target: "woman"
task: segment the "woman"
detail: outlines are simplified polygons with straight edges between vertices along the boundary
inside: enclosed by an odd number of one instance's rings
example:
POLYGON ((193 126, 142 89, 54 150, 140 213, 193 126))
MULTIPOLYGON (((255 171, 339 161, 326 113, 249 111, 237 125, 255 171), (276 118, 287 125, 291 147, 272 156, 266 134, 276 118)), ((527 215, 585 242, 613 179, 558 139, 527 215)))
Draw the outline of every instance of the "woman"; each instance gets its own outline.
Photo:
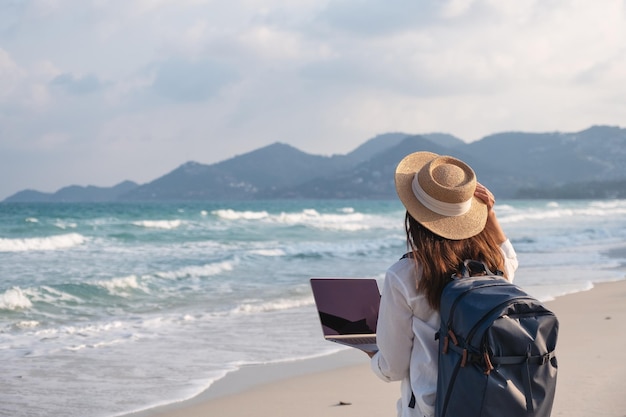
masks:
POLYGON ((428 152, 416 152, 405 157, 397 167, 395 176, 396 190, 401 201, 407 210, 405 224, 409 253, 389 268, 386 274, 381 300, 377 332, 378 352, 372 355, 372 370, 385 381, 401 380, 401 397, 398 403, 398 417, 433 416, 437 382, 437 355, 438 343, 434 338, 439 326, 439 300, 443 289, 453 274, 459 274, 459 265, 468 259, 481 261, 492 271, 500 270, 511 282, 518 264, 515 251, 503 231, 493 210, 495 199, 486 188, 477 182, 473 170, 465 163, 457 159, 428 152))

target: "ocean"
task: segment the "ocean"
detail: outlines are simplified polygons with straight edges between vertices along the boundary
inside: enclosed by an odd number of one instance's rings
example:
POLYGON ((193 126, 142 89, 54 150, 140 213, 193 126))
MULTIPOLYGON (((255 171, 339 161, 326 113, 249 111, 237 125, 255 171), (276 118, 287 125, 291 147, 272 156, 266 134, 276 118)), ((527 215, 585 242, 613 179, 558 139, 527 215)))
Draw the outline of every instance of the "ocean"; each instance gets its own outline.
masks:
MULTIPOLYGON (((342 276, 383 278, 386 268, 404 253, 403 210, 398 201, 284 201, 92 204, 0 204, 0 416, 111 417, 194 397, 230 372, 248 364, 266 364, 328 355, 343 348, 323 340, 308 281, 311 276, 342 276)), ((542 300, 591 288, 593 283, 626 279, 626 200, 580 201, 509 201, 499 201, 496 208, 500 221, 518 253, 520 263, 515 282, 542 300)))

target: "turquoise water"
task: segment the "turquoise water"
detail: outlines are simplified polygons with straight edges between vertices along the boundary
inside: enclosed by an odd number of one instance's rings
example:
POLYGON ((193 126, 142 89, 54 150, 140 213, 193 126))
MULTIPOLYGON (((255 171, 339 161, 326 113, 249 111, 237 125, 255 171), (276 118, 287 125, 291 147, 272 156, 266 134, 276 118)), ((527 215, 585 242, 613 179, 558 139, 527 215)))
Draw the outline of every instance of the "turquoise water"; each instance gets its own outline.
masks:
MULTIPOLYGON (((111 416, 192 397, 232 370, 247 364, 273 362, 329 354, 339 347, 323 341, 308 284, 310 276, 368 276, 382 279, 385 269, 404 252, 403 209, 396 201, 287 201, 202 203, 126 204, 0 204, 0 359, 4 365, 0 378, 0 415, 21 416, 61 415, 68 416, 111 416)), ((498 216, 517 250, 521 262, 515 282, 542 299, 589 288, 594 283, 625 278, 626 200, 608 201, 508 201, 497 205, 498 216)))

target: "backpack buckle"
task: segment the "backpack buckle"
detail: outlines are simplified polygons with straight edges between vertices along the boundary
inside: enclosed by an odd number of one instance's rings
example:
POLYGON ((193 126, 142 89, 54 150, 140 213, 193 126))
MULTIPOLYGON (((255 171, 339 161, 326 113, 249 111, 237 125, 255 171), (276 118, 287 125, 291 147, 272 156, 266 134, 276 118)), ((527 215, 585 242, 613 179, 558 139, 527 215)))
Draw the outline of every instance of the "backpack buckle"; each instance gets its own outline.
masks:
POLYGON ((491 371, 495 369, 492 363, 488 352, 486 350, 483 355, 484 357, 485 364, 485 368, 484 375, 490 376, 491 371))

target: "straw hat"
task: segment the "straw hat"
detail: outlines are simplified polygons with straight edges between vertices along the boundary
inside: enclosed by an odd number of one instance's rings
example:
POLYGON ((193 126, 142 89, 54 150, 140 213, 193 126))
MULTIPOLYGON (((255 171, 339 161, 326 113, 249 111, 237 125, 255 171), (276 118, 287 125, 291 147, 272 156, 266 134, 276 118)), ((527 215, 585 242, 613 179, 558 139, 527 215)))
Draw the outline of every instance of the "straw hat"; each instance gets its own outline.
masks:
POLYGON ((485 227, 487 216, 487 205, 473 195, 476 188, 476 176, 473 170, 465 163, 455 158, 448 156, 442 156, 429 152, 416 152, 407 156, 398 164, 395 174, 395 180, 396 190, 401 201, 411 216, 422 225, 434 233, 447 239, 458 240, 471 237, 481 232, 485 227))

